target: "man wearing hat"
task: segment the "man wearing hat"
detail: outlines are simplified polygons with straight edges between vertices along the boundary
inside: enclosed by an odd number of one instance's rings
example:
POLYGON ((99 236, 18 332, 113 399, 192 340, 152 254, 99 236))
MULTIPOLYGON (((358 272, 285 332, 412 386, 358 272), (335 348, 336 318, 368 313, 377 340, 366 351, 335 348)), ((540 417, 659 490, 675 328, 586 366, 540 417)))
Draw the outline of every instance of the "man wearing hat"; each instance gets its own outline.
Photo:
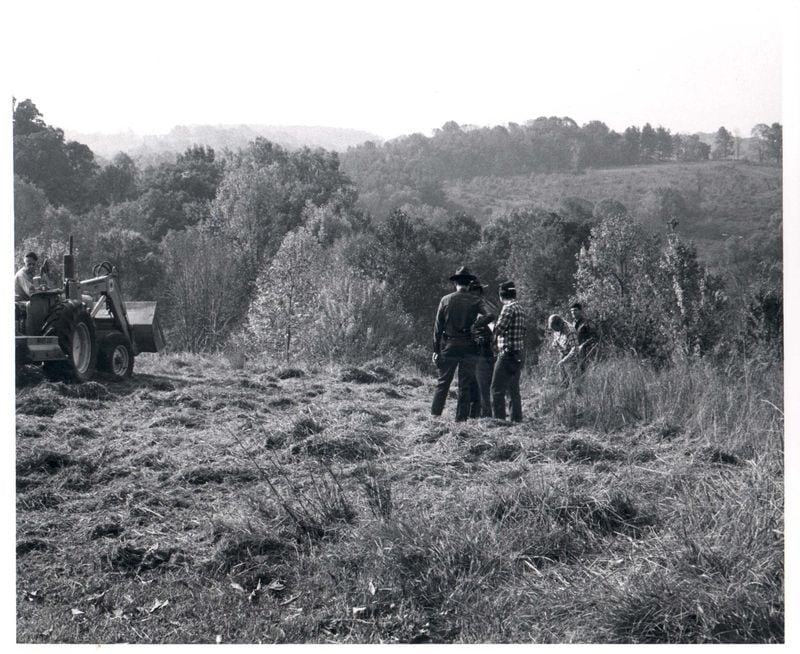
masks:
POLYGON ((507 281, 500 284, 499 293, 503 306, 494 330, 494 336, 497 347, 497 356, 491 384, 493 418, 506 419, 506 407, 505 402, 506 394, 510 396, 511 412, 511 421, 522 422, 522 408, 519 381, 524 362, 524 341, 526 330, 526 315, 517 301, 516 287, 513 281, 507 281))
MULTIPOLYGON (((475 374, 476 382, 471 393, 470 418, 492 417, 491 395, 490 390, 495 360, 493 345, 493 335, 489 325, 473 325, 471 330, 473 339, 476 345, 476 361, 475 374)), ((470 292, 480 297, 484 297, 484 289, 488 286, 475 279, 469 285, 470 292)), ((492 313, 496 315, 497 311, 492 303, 486 300, 487 305, 492 313)))
POLYGON ((495 316, 483 298, 469 291, 469 284, 477 279, 467 268, 462 266, 449 279, 456 285, 456 290, 441 299, 437 311, 434 328, 433 349, 433 361, 436 365, 439 373, 432 403, 431 414, 438 417, 442 414, 450 385, 458 368, 458 397, 456 411, 456 421, 463 421, 468 418, 470 407, 470 390, 475 380, 476 348, 471 331, 474 325, 481 327, 493 321, 495 316))

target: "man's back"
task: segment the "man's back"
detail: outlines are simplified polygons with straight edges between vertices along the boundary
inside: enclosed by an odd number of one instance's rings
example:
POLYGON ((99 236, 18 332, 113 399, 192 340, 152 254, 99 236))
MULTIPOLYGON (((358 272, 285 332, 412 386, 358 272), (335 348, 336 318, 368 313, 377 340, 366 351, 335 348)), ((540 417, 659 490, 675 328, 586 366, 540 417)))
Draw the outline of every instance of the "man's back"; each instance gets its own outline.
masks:
POLYGON ((436 340, 443 335, 448 338, 470 337, 472 327, 479 315, 490 313, 482 298, 466 290, 458 290, 445 296, 441 299, 437 313, 434 336, 436 340))

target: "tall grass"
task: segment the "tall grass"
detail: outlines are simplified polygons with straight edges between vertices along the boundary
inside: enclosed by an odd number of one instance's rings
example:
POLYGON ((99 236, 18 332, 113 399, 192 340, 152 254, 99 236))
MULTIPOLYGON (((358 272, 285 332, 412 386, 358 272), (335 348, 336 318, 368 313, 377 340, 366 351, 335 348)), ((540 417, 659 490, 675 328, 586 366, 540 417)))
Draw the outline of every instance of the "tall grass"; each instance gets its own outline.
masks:
POLYGON ((782 452, 783 438, 783 373, 781 361, 762 358, 743 360, 724 368, 709 361, 686 361, 661 371, 626 355, 593 364, 579 380, 567 389, 548 388, 541 396, 540 408, 568 428, 586 427, 606 433, 636 425, 660 422, 667 431, 682 431, 686 436, 704 439, 711 445, 721 445, 747 455, 768 450, 782 452))

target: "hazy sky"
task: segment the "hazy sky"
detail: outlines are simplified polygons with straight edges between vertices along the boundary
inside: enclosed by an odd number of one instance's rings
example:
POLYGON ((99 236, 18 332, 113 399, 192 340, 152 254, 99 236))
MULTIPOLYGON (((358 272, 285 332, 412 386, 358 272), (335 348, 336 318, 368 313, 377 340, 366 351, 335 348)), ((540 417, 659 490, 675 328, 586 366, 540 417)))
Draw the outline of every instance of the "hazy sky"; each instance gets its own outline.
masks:
POLYGON ((462 124, 490 125, 521 122, 543 115, 570 116, 580 124, 599 119, 618 131, 647 122, 681 132, 714 131, 721 125, 747 136, 755 123, 781 121, 781 31, 796 17, 795 2, 776 0, 634 2, 620 1, 394 1, 191 2, 139 0, 135 2, 57 2, 39 0, 35 3, 3 3, 3 60, 10 96, 33 99, 48 124, 83 132, 108 132, 130 129, 140 133, 164 133, 177 124, 224 124, 319 125, 365 129, 387 138, 418 131, 427 134, 450 119, 462 124))

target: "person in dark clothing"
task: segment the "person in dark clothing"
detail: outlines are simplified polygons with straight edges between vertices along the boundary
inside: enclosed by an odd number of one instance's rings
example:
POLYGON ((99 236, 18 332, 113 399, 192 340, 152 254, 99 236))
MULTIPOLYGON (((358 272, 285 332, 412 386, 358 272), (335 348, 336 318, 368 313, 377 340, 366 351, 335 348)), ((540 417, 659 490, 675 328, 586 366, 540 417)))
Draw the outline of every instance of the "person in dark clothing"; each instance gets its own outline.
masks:
MULTIPOLYGON (((493 334, 488 324, 480 326, 473 326, 471 332, 476 348, 475 382, 472 386, 471 393, 470 418, 492 417, 491 396, 490 390, 495 360, 495 356, 493 348, 493 334)), ((487 285, 481 284, 477 279, 470 283, 469 291, 482 298, 487 285)), ((488 307, 494 315, 496 311, 492 304, 486 301, 488 307)))
POLYGON ((524 365, 524 342, 526 330, 526 315, 516 299, 517 295, 514 281, 505 281, 500 286, 500 299, 504 304, 494 330, 494 336, 497 347, 497 355, 491 385, 493 417, 504 420, 506 416, 506 395, 509 395, 511 407, 511 421, 522 422, 522 407, 519 383, 522 369, 524 365))
POLYGON ((581 303, 577 302, 570 306, 570 312, 573 319, 572 327, 576 337, 578 350, 577 355, 578 364, 581 372, 585 372, 586 364, 596 350, 597 344, 597 333, 593 324, 585 317, 581 303))
POLYGON ((471 329, 474 325, 480 327, 493 321, 495 317, 488 305, 482 298, 469 291, 469 284, 477 278, 465 267, 461 267, 449 279, 456 284, 456 291, 441 298, 437 311, 434 328, 433 341, 433 361, 439 372, 431 408, 431 416, 438 416, 442 414, 451 382, 458 369, 458 397, 456 409, 456 421, 463 421, 468 418, 470 406, 470 389, 475 377, 476 347, 472 338, 471 329))

